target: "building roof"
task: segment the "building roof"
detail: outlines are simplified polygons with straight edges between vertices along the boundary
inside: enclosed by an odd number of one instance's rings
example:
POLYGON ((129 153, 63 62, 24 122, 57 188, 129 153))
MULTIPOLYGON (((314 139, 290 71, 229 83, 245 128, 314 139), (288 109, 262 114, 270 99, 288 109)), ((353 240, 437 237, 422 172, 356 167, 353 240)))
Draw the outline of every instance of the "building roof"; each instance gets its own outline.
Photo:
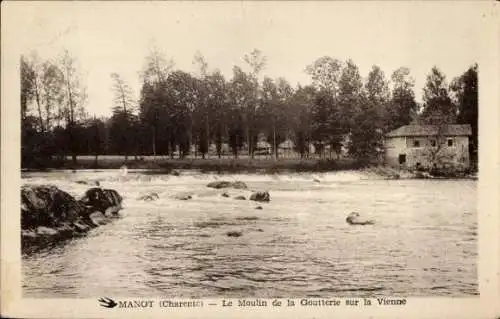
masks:
MULTIPOLYGON (((387 137, 394 137, 417 136, 434 136, 438 135, 439 130, 439 126, 435 125, 405 125, 386 134, 387 137)), ((472 135, 472 130, 469 124, 449 124, 442 126, 443 130, 441 134, 447 136, 468 136, 472 135)))

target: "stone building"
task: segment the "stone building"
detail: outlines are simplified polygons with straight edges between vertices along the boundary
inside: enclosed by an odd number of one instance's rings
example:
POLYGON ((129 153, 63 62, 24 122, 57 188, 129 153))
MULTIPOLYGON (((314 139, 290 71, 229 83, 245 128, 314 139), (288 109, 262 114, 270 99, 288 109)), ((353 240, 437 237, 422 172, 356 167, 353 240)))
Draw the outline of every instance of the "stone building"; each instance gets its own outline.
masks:
POLYGON ((415 168, 420 167, 424 168, 443 167, 447 167, 451 166, 455 167, 468 168, 470 164, 469 153, 469 138, 471 135, 471 125, 444 124, 442 125, 405 125, 386 134, 384 143, 385 157, 385 163, 392 166, 415 168))

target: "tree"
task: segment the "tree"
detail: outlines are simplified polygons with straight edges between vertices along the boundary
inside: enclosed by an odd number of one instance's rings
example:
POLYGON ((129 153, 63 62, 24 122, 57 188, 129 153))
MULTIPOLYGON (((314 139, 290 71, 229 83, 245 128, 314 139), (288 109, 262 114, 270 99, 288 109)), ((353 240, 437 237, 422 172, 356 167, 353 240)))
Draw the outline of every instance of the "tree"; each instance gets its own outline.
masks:
POLYGON ((478 139, 478 65, 475 64, 470 67, 461 75, 453 80, 451 85, 451 89, 455 96, 455 103, 458 109, 458 115, 457 122, 460 124, 470 124, 472 129, 472 139, 469 152, 473 161, 477 161, 478 139))
POLYGON ((354 115, 358 112, 361 100, 363 84, 359 70, 355 63, 350 59, 349 59, 342 70, 341 76, 339 82, 338 97, 338 101, 343 120, 342 123, 342 129, 346 132, 351 131, 354 127, 354 115))
POLYGON ((208 69, 208 64, 202 54, 197 50, 192 63, 197 66, 199 77, 195 83, 198 94, 198 98, 194 124, 198 138, 198 149, 202 154, 203 159, 208 152, 210 141, 210 115, 211 111, 210 106, 208 103, 208 84, 206 80, 208 69))
POLYGON ((290 121, 294 137, 295 150, 300 154, 301 158, 303 158, 309 154, 309 145, 311 141, 311 112, 316 94, 316 90, 313 86, 299 87, 295 91, 293 95, 290 99, 290 121))
POLYGON ((454 151, 451 151, 447 146, 447 137, 446 135, 447 127, 450 121, 442 111, 436 110, 431 115, 421 116, 419 120, 419 124, 424 125, 428 125, 434 133, 433 138, 428 145, 424 145, 422 155, 433 168, 441 168, 452 161, 455 155, 454 151))
POLYGON ((34 98, 34 81, 35 73, 29 60, 25 56, 21 55, 20 60, 20 91, 21 113, 21 166, 31 165, 31 164, 35 156, 34 153, 34 147, 36 144, 35 140, 37 135, 36 126, 36 119, 29 114, 30 106, 34 98))
POLYGON ((368 79, 365 85, 365 89, 367 94, 368 99, 378 106, 383 106, 388 101, 390 94, 388 85, 388 81, 385 79, 385 75, 378 65, 374 65, 368 75, 368 79))
POLYGON ((246 99, 247 103, 245 105, 245 112, 244 112, 247 124, 247 136, 248 154, 252 159, 254 155, 254 147, 256 143, 258 133, 255 126, 256 111, 258 107, 259 93, 259 81, 258 79, 261 72, 265 67, 267 62, 267 59, 260 50, 255 49, 251 52, 244 55, 243 59, 247 63, 251 70, 249 74, 245 79, 251 83, 246 87, 250 89, 245 92, 248 95, 246 99))
MULTIPOLYGON (((338 96, 339 106, 339 111, 342 119, 339 123, 343 132, 349 137, 348 144, 348 148, 349 154, 362 163, 366 163, 370 161, 374 155, 373 152, 377 146, 372 145, 374 136, 369 136, 374 133, 373 124, 370 122, 374 120, 378 121, 376 114, 376 108, 368 98, 367 87, 374 93, 377 92, 376 84, 380 75, 371 74, 372 81, 363 89, 363 82, 358 68, 354 62, 349 59, 343 68, 339 83, 339 92, 338 96)), ((374 68, 371 73, 379 72, 374 68)))
POLYGON ((42 112, 43 111, 42 90, 41 78, 42 78, 41 62, 36 51, 33 51, 31 55, 31 61, 32 79, 31 77, 34 99, 37 107, 38 113, 39 127, 42 134, 44 134, 46 130, 44 124, 42 112))
POLYGON ((170 126, 173 131, 173 136, 176 140, 179 148, 179 157, 184 157, 189 154, 192 141, 193 115, 196 110, 199 94, 197 84, 197 80, 188 73, 179 70, 175 70, 169 77, 167 81, 168 95, 168 99, 171 105, 169 111, 171 119, 170 126))
POLYGON ((129 152, 130 152, 132 147, 136 144, 133 143, 134 137, 134 131, 132 131, 132 123, 134 120, 136 109, 136 102, 133 97, 133 92, 129 85, 116 73, 112 73, 111 76, 113 83, 112 89, 114 94, 113 105, 112 109, 113 111, 111 133, 111 139, 113 143, 115 151, 125 156, 125 162, 127 161, 129 152))
POLYGON ((145 60, 145 67, 141 73, 143 81, 144 81, 150 84, 159 86, 167 81, 168 76, 171 72, 175 65, 172 59, 167 59, 164 52, 163 52, 157 47, 152 47, 149 54, 145 60))
POLYGON ((106 131, 105 119, 99 119, 94 116, 84 125, 85 132, 83 132, 88 145, 88 149, 85 153, 89 154, 93 154, 95 156, 94 161, 94 167, 98 167, 98 156, 104 153, 105 149, 106 131))
POLYGON ((418 109, 418 105, 415 100, 414 87, 414 79, 410 75, 410 69, 402 67, 393 72, 391 79, 393 83, 392 95, 386 111, 385 118, 384 130, 389 131, 410 123, 416 117, 418 109))
POLYGON ((165 153, 174 153, 170 146, 173 139, 173 133, 170 126, 172 118, 169 114, 169 103, 167 80, 174 66, 174 62, 170 59, 167 59, 164 53, 154 46, 150 51, 149 55, 145 59, 145 65, 141 75, 143 83, 141 90, 139 108, 139 115, 141 124, 142 138, 142 145, 151 144, 151 153, 156 157, 157 151, 165 153))
POLYGON ((312 82, 316 89, 321 90, 325 90, 329 92, 336 98, 341 74, 342 65, 341 61, 328 56, 324 56, 317 59, 311 64, 306 67, 306 73, 312 77, 312 82))
POLYGON ((207 109, 211 115, 209 118, 209 124, 212 128, 210 137, 214 139, 215 141, 218 156, 220 159, 222 152, 222 145, 224 141, 227 141, 228 112, 230 111, 230 105, 228 93, 229 88, 223 75, 217 70, 212 73, 205 78, 205 87, 207 91, 207 109))
POLYGON ((280 93, 277 86, 271 78, 265 77, 262 85, 261 100, 261 105, 259 109, 260 121, 260 129, 264 131, 267 137, 268 142, 272 145, 272 152, 275 159, 278 159, 278 149, 277 145, 284 140, 286 134, 282 129, 282 124, 284 116, 284 106, 286 102, 287 96, 280 96, 280 94, 288 94, 286 91, 286 87, 287 83, 282 79, 281 81, 282 89, 280 93))
MULTIPOLYGON (((258 99, 257 95, 258 89, 258 82, 250 75, 242 71, 239 67, 235 66, 233 69, 233 76, 230 83, 229 94, 230 102, 234 108, 232 109, 230 119, 234 122, 230 123, 231 128, 230 131, 234 134, 239 134, 241 129, 235 129, 234 125, 243 126, 246 130, 247 145, 249 150, 249 155, 252 155, 253 144, 255 144, 253 136, 256 135, 253 129, 256 110, 258 103, 258 99)), ((233 142, 232 146, 239 146, 240 142, 239 137, 237 138, 232 138, 233 142)), ((235 154, 233 147, 233 154, 235 154)))
POLYGON ((351 133, 351 139, 350 152, 361 164, 366 164, 373 160, 377 160, 382 150, 384 117, 389 99, 389 94, 388 83, 382 70, 377 66, 373 66, 368 75, 367 81, 364 88, 365 90, 359 98, 358 108, 354 118, 354 125, 351 133))
POLYGON ((54 120, 57 120, 57 125, 60 125, 60 123, 63 118, 63 111, 64 93, 63 89, 64 85, 64 76, 62 71, 57 64, 53 63, 50 61, 46 61, 42 64, 41 87, 41 100, 44 107, 45 119, 45 128, 48 132, 55 125, 54 120), (57 107, 57 112, 54 111, 57 107))
POLYGON ((78 147, 78 143, 75 132, 75 126, 76 128, 78 118, 84 114, 84 107, 86 100, 86 87, 81 82, 77 67, 77 61, 66 49, 61 58, 61 68, 63 73, 65 97, 66 106, 64 112, 66 116, 66 121, 68 136, 73 165, 76 165, 76 156, 78 147))
POLYGON ((35 73, 31 64, 29 60, 23 55, 21 55, 20 60, 20 80, 21 88, 20 92, 21 110, 21 119, 26 119, 28 112, 28 108, 32 101, 34 97, 34 81, 35 73))
POLYGON ((344 131, 343 131, 341 122, 342 118, 338 103, 330 93, 330 92, 322 89, 315 94, 314 102, 311 109, 311 116, 312 120, 311 131, 311 136, 314 141, 316 150, 321 156, 325 156, 326 145, 330 147, 330 151, 334 151, 338 156, 341 149, 344 131))
POLYGON ((261 51, 257 49, 254 49, 253 51, 248 54, 245 54, 243 58, 244 60, 248 65, 251 69, 250 75, 255 79, 253 80, 257 79, 261 71, 265 68, 267 61, 267 57, 263 55, 261 51))
POLYGON ((423 117, 428 117, 437 112, 441 114, 452 121, 453 121, 456 116, 456 107, 453 103, 449 95, 448 87, 445 76, 437 67, 433 67, 430 74, 427 76, 426 83, 424 87, 424 93, 423 97, 424 103, 424 107, 422 113, 423 117))
POLYGON ((272 144, 274 145, 275 157, 278 158, 278 145, 280 144, 288 138, 293 135, 293 127, 291 124, 293 117, 291 105, 291 101, 294 93, 294 91, 289 82, 283 77, 279 77, 276 81, 278 102, 277 106, 276 115, 274 119, 275 132, 273 134, 272 144))

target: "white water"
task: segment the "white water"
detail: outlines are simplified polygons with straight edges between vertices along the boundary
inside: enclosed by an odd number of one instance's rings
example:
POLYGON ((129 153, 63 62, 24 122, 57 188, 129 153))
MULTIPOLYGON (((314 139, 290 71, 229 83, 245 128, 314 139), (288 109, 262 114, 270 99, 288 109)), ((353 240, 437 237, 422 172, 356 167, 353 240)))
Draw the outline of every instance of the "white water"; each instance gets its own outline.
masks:
POLYGON ((116 189, 124 198, 123 218, 91 231, 87 237, 75 239, 51 249, 23 256, 24 291, 27 296, 46 297, 89 297, 104 295, 191 297, 235 297, 248 296, 269 297, 402 295, 409 296, 448 295, 459 296, 477 294, 477 237, 476 182, 465 180, 372 180, 357 172, 343 172, 319 174, 259 175, 219 175, 182 171, 181 176, 152 175, 130 170, 124 177, 119 170, 96 172, 92 171, 43 173, 31 173, 24 176, 24 183, 53 184, 79 198, 89 186, 77 184, 76 180, 99 180, 103 187, 116 189), (272 196, 270 204, 236 200, 219 196, 226 191, 233 197, 239 195, 249 196, 251 190, 268 190, 272 196), (219 180, 242 180, 249 186, 249 190, 216 190, 205 187, 208 182, 219 180), (374 226, 349 226, 344 219, 352 211, 357 211, 364 217, 377 220, 374 226), (138 196, 150 191, 158 193, 160 199, 152 202, 137 201, 138 196), (190 194, 194 197, 187 202, 174 199, 178 194, 190 194), (242 237, 227 237, 228 231, 242 231, 242 237), (259 204, 264 210, 255 210, 259 204))

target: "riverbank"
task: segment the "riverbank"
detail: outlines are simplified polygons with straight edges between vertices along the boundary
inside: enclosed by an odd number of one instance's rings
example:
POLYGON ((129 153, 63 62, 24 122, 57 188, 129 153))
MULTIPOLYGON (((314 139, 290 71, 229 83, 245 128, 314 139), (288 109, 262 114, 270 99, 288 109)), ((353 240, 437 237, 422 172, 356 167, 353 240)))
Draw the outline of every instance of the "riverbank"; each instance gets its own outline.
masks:
POLYGON ((364 173, 375 178, 392 179, 465 179, 478 180, 477 173, 466 171, 462 171, 450 169, 446 169, 426 171, 413 169, 402 168, 400 169, 392 167, 386 166, 371 166, 359 169, 364 173))
POLYGON ((197 158, 173 159, 166 157, 162 157, 142 156, 136 159, 132 157, 125 161, 123 156, 100 156, 96 162, 93 156, 79 156, 74 164, 70 159, 60 162, 52 161, 41 166, 25 168, 28 170, 41 171, 45 170, 49 171, 55 169, 73 169, 77 170, 88 169, 119 169, 124 164, 130 169, 162 170, 167 173, 174 170, 186 170, 195 169, 204 172, 226 172, 233 173, 246 172, 250 173, 259 172, 269 173, 295 171, 300 172, 319 172, 349 170, 357 169, 361 167, 357 161, 350 159, 327 160, 323 159, 291 159, 285 158, 276 160, 266 157, 257 157, 252 159, 247 156, 242 156, 236 159, 227 157, 221 158, 197 158))
POLYGON ((105 156, 99 157, 97 163, 94 157, 88 156, 79 156, 75 165, 69 159, 62 163, 52 163, 42 168, 27 168, 22 171, 81 170, 98 170, 119 169, 125 164, 129 170, 144 170, 146 174, 166 174, 179 175, 179 171, 194 170, 204 173, 231 174, 237 173, 250 174, 277 174, 300 173, 319 173, 341 171, 357 171, 371 179, 477 179, 477 173, 452 170, 442 170, 431 172, 392 167, 381 165, 364 165, 352 159, 325 160, 321 159, 284 159, 258 158, 252 159, 243 156, 237 159, 231 158, 211 158, 203 159, 199 158, 175 159, 164 157, 141 157, 137 159, 131 158, 125 162, 123 156, 105 156))

